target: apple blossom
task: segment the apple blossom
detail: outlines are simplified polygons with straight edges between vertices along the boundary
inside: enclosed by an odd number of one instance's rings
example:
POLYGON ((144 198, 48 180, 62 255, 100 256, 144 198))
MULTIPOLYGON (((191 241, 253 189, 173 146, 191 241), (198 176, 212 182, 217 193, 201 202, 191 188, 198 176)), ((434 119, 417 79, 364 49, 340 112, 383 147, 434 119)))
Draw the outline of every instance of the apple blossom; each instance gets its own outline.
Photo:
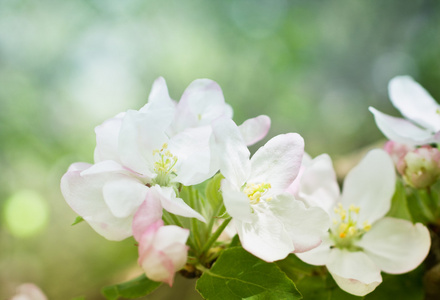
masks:
POLYGON ((377 126, 387 138, 393 141, 414 146, 440 142, 440 105, 429 95, 427 91, 409 76, 398 76, 391 80, 388 87, 389 91, 389 96, 393 104, 408 120, 387 115, 379 111, 372 107, 369 108, 374 115, 377 126))
POLYGON ((298 196, 311 205, 319 205, 324 208, 333 219, 333 225, 323 238, 323 243, 316 248, 304 253, 296 254, 301 260, 313 265, 325 265, 336 282, 343 290, 355 295, 362 296, 371 292, 382 282, 381 271, 393 274, 405 273, 414 269, 424 260, 430 248, 430 236, 427 228, 420 223, 414 224, 408 221, 384 216, 390 208, 395 186, 395 175, 393 163, 387 153, 379 149, 370 151, 364 159, 346 176, 342 194, 337 190, 336 176, 332 167, 331 161, 327 155, 318 156, 312 165, 321 167, 303 171, 304 175, 300 178, 300 186, 298 196), (319 192, 323 199, 322 203, 317 200, 317 193, 309 192, 312 187, 319 192), (331 200, 332 206, 328 205, 331 200))
POLYGON ((320 237, 328 227, 329 219, 325 212, 317 207, 307 209, 302 202, 295 200, 293 196, 285 192, 298 173, 303 153, 304 142, 301 136, 293 133, 276 136, 270 140, 249 159, 249 152, 237 127, 231 120, 223 120, 217 127, 216 138, 224 141, 221 171, 225 178, 221 184, 224 202, 227 211, 232 218, 243 248, 263 260, 270 262, 285 258, 289 253, 306 251, 317 246, 321 243, 320 237))
MULTIPOLYGON (((187 261, 188 246, 186 246, 186 242, 189 236, 189 230, 173 225, 169 225, 165 226, 161 218, 162 214, 162 209, 159 201, 153 202, 145 201, 139 208, 134 217, 133 222, 133 233, 134 237, 139 244, 138 250, 139 254, 138 262, 144 271, 147 277, 152 280, 165 282, 172 286, 175 272, 183 268, 187 261)), ((152 197, 161 197, 157 194, 152 197)))
POLYGON ((26 284, 21 284, 17 289, 17 294, 13 296, 10 300, 47 300, 47 298, 44 294, 39 287, 34 284, 30 283, 24 283, 26 284))
POLYGON ((176 197, 174 189, 170 187, 148 186, 148 179, 144 178, 113 161, 109 160, 92 165, 84 163, 73 163, 61 180, 61 190, 66 201, 76 213, 82 217, 99 234, 110 240, 122 240, 132 235, 132 222, 133 216, 143 201, 158 202, 165 210, 178 215, 197 218, 203 221, 203 217, 191 208, 181 199, 176 197))

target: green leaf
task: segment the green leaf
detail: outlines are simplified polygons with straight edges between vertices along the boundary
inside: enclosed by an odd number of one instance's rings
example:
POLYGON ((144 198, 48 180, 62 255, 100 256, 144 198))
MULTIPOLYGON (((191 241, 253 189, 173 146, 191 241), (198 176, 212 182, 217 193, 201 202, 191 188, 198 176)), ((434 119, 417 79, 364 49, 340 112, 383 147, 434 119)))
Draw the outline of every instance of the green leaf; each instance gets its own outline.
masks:
POLYGON ((403 184, 400 180, 397 180, 396 185, 396 190, 393 196, 392 201, 391 207, 387 215, 391 217, 393 217, 407 220, 412 221, 411 213, 410 212, 408 208, 406 193, 405 188, 403 184))
POLYGON ((85 220, 80 216, 77 216, 73 223, 70 225, 73 226, 77 224, 82 222, 83 221, 85 220))
POLYGON ((121 297, 133 299, 134 298, 138 298, 146 295, 152 292, 161 285, 161 282, 156 282, 148 279, 144 274, 130 281, 119 284, 114 285, 105 287, 101 291, 107 300, 116 300, 121 297))
POLYGON ((225 178, 222 174, 218 173, 210 180, 206 186, 205 194, 207 201, 213 209, 214 213, 216 210, 218 214, 212 217, 215 217, 219 216, 225 213, 225 209, 223 205, 223 200, 222 195, 220 191, 221 184, 221 180, 225 178), (220 210, 216 209, 221 207, 222 206, 223 206, 220 210))
POLYGON ((229 245, 229 248, 236 247, 240 247, 241 245, 241 244, 238 234, 236 234, 232 239, 229 245))
POLYGON ((425 224, 426 224, 433 220, 434 217, 433 214, 427 206, 424 200, 421 196, 417 190, 413 189, 409 190, 409 188, 407 194, 407 199, 408 207, 412 217, 412 219, 414 223, 419 222, 425 224))
POLYGON ((237 299, 250 299, 254 300, 267 299, 301 299, 302 297, 295 285, 274 263, 267 263, 257 258, 240 247, 228 248, 223 252, 210 270, 206 270, 197 283, 196 288, 201 295, 206 299, 211 300, 221 300, 226 299, 230 300, 237 299))
POLYGON ((364 300, 386 300, 390 299, 409 300, 420 300, 424 299, 425 292, 424 291, 423 278, 424 270, 422 265, 415 270, 411 272, 404 274, 400 275, 396 275, 386 274, 382 273, 383 281, 374 291, 366 296, 364 300))
POLYGON ((321 271, 321 267, 313 266, 306 263, 301 260, 294 254, 290 254, 283 260, 275 262, 281 270, 293 281, 295 282, 305 276, 311 276, 315 274, 319 274, 321 271))

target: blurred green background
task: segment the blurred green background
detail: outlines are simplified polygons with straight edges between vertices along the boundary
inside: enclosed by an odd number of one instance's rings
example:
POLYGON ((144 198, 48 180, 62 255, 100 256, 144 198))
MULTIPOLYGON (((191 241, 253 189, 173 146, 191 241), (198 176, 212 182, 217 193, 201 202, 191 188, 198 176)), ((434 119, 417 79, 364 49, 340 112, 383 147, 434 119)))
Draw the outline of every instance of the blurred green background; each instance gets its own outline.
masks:
MULTIPOLYGON (((136 264, 137 251, 132 239, 119 243, 107 241, 84 224, 70 226, 76 216, 62 198, 58 182, 70 163, 79 161, 92 162, 94 143, 94 127, 121 111, 140 108, 146 101, 153 81, 160 75, 166 79, 172 97, 177 100, 191 81, 197 78, 209 78, 219 82, 227 102, 233 106, 237 123, 260 114, 268 114, 273 122, 268 137, 287 132, 299 132, 306 140, 306 151, 313 156, 325 152, 337 158, 356 151, 383 138, 367 109, 371 105, 389 114, 398 115, 387 98, 387 83, 393 76, 408 74, 421 83, 436 99, 440 99, 440 1, 424 1, 341 1, 234 0, 212 1, 78 0, 74 1, 0 0, 0 289, 0 299, 10 298, 18 285, 24 282, 35 282, 52 299, 69 299, 82 295, 89 299, 101 299, 99 291, 102 286, 132 278, 142 272, 136 264)), ((153 294, 152 299, 198 298, 192 289, 193 282, 177 279, 178 298, 171 295, 167 286, 153 294)))

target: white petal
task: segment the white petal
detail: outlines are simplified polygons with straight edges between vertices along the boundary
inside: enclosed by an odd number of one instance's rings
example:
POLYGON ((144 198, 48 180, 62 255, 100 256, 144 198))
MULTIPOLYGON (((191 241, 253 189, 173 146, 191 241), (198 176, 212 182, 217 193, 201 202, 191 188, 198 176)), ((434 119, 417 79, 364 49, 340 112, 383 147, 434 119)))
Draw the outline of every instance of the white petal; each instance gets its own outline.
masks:
POLYGON ((339 287, 345 291, 354 295, 363 296, 371 292, 382 282, 382 278, 380 274, 380 270, 366 254, 360 251, 356 252, 334 248, 331 252, 327 266, 328 270, 332 275, 339 287))
POLYGON ((322 265, 326 265, 328 262, 330 253, 332 249, 331 248, 334 244, 332 240, 330 238, 328 233, 326 233, 326 234, 322 236, 322 243, 315 248, 312 249, 306 252, 300 253, 296 253, 296 254, 300 259, 309 264, 318 266, 322 265))
POLYGON ((290 237, 287 233, 282 223, 268 213, 266 212, 257 212, 257 221, 250 223, 235 220, 236 228, 242 245, 244 249, 261 259, 270 262, 283 259, 294 250, 294 246, 290 237))
POLYGON ((177 172, 177 177, 172 180, 181 183, 187 186, 201 183, 214 175, 218 170, 210 170, 211 154, 210 140, 212 133, 212 128, 209 126, 202 126, 204 127, 189 128, 170 139, 169 144, 169 151, 178 158, 176 166, 177 172))
POLYGON ((100 162, 106 160, 110 160, 119 161, 118 145, 120 128, 121 128, 123 114, 119 114, 119 115, 113 118, 109 119, 105 121, 99 126, 95 127, 96 139, 96 145, 94 153, 94 159, 95 163, 100 162))
POLYGON ((151 91, 149 95, 148 102, 150 105, 147 105, 140 109, 141 113, 149 109, 151 109, 151 105, 161 105, 165 107, 165 109, 170 109, 170 107, 174 106, 174 104, 169 95, 169 94, 165 79, 162 77, 158 77, 153 84, 151 91))
POLYGON ((158 232, 160 239, 156 239, 155 242, 155 247, 159 249, 165 249, 172 245, 176 243, 185 244, 189 236, 190 232, 188 229, 186 229, 173 225, 168 225, 170 226, 165 226, 160 228, 158 232))
POLYGON ((220 170, 223 175, 227 179, 239 189, 246 181, 250 173, 250 163, 249 159, 250 153, 241 135, 237 125, 232 120, 225 118, 220 118, 213 123, 213 128, 217 147, 217 152, 220 157, 220 170))
POLYGON ((131 235, 131 223, 132 217, 122 218, 118 218, 113 215, 104 200, 102 190, 103 185, 107 178, 111 178, 111 174, 98 174, 86 176, 81 176, 81 171, 69 171, 61 178, 61 190, 66 201, 77 214, 84 218, 96 232, 110 240, 123 240, 131 235))
POLYGON ((372 107, 369 107, 370 112, 372 112, 375 118, 376 123, 378 127, 387 138, 393 141, 413 146, 427 144, 435 142, 434 133, 428 130, 420 128, 405 119, 393 117, 385 114, 379 111, 372 107))
POLYGON ((134 214, 145 199, 148 189, 149 188, 137 180, 135 178, 123 175, 115 176, 104 184, 103 189, 103 193, 104 199, 110 210, 115 217, 124 218, 134 214))
POLYGON ((153 150, 160 149, 164 143, 168 141, 165 131, 169 124, 167 117, 163 114, 157 113, 153 110, 145 113, 141 113, 137 111, 128 111, 124 117, 120 131, 119 142, 119 151, 122 163, 132 170, 149 177, 153 177, 154 161, 153 150))
POLYGON ((189 85, 183 94, 177 106, 177 112, 173 124, 177 133, 187 128, 208 125, 216 119, 227 114, 229 115, 229 109, 226 107, 222 91, 219 85, 214 81, 207 79, 197 79, 189 85))
POLYGON ((347 174, 344 183, 341 203, 347 208, 352 204, 360 207, 358 221, 361 225, 365 221, 372 223, 385 215, 391 207, 391 199, 394 193, 395 187, 395 174, 394 165, 391 159, 387 153, 380 149, 376 149, 369 152, 362 161, 347 174))
POLYGON ((434 132, 440 131, 440 116, 438 112, 440 107, 438 104, 421 85, 416 82, 409 76, 399 76, 392 79, 389 83, 389 95, 393 104, 405 117, 426 128, 434 132))
POLYGON ((259 183, 263 182, 270 183, 272 187, 270 190, 271 193, 277 194, 285 191, 294 180, 299 172, 304 151, 304 140, 299 134, 293 133, 289 133, 276 136, 270 140, 254 154, 251 160, 251 175, 248 180, 253 183, 259 183))
POLYGON ((260 116, 246 120, 244 123, 239 126, 240 131, 247 146, 249 146, 254 144, 263 139, 267 134, 270 128, 271 121, 269 117, 264 115, 260 115, 260 116))
POLYGON ((190 218, 196 218, 202 222, 206 222, 205 218, 195 211, 180 198, 177 198, 174 189, 170 187, 161 187, 156 185, 150 188, 152 193, 156 193, 155 197, 159 198, 163 207, 163 208, 171 213, 182 216, 190 218))
POLYGON ((77 162, 70 165, 67 172, 76 171, 82 171, 87 169, 91 167, 92 165, 88 163, 81 162, 77 162))
POLYGON ((251 208, 249 198, 234 185, 226 179, 221 180, 221 188, 225 207, 228 213, 235 219, 241 220, 247 222, 252 222, 251 208))
POLYGON ((428 229, 420 223, 414 224, 405 220, 386 217, 380 220, 375 223, 369 232, 366 233, 359 242, 358 245, 363 248, 365 253, 377 264, 380 269, 388 273, 397 274, 408 272, 417 267, 425 258, 429 252, 431 241, 428 229))
POLYGON ((340 198, 340 193, 335 171, 334 171, 331 159, 327 154, 322 154, 313 159, 304 170, 300 180, 298 198, 303 199, 309 206, 318 206, 325 210, 328 214, 332 213, 332 209, 335 203, 340 198))
POLYGON ((325 211, 318 207, 314 207, 306 208, 303 202, 296 200, 293 195, 286 193, 277 196, 268 202, 268 207, 274 216, 278 218, 291 238, 294 244, 294 252, 297 253, 304 252, 315 248, 321 244, 322 238, 328 230, 330 225, 330 220, 329 216, 325 211))

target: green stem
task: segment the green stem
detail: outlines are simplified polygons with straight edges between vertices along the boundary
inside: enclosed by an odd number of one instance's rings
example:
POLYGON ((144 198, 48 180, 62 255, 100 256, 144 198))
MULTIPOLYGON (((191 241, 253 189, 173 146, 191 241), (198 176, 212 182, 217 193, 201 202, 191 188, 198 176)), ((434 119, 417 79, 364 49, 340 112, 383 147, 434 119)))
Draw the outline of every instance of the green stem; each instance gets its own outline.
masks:
POLYGON ((217 208, 216 210, 209 220, 209 222, 207 226, 207 232, 206 230, 207 235, 210 235, 212 231, 213 226, 215 221, 215 220, 219 219, 217 217, 218 215, 221 211, 224 206, 222 202, 217 208))
POLYGON ((221 234, 232 219, 231 217, 229 218, 224 220, 223 222, 211 236, 208 240, 203 247, 201 251, 201 254, 203 254, 209 250, 214 242, 217 240, 220 235, 221 234))
MULTIPOLYGON (((195 218, 191 218, 191 231, 193 234, 194 238, 194 242, 198 250, 199 249, 201 248, 200 236, 199 231, 199 227, 198 220, 195 218)), ((189 198, 190 206, 194 209, 195 209, 197 205, 196 206, 195 199, 193 189, 192 187, 189 187, 189 198)))

